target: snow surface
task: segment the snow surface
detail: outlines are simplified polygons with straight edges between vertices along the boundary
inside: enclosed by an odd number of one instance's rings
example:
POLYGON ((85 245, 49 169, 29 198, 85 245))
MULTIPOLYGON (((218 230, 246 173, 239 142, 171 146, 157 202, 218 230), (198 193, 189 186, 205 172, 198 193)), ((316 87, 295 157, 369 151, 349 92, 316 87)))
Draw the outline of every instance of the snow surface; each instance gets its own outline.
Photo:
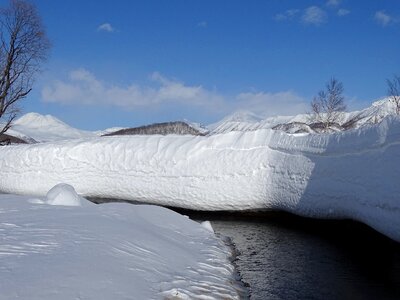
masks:
POLYGON ((400 183, 400 118, 388 117, 377 125, 364 126, 356 130, 329 134, 292 135, 268 129, 212 135, 207 137, 179 136, 138 136, 106 137, 41 144, 0 147, 0 190, 7 193, 45 195, 50 188, 61 182, 73 185, 78 193, 85 196, 131 200, 198 210, 255 210, 272 209, 283 210, 305 216, 323 218, 348 218, 361 221, 400 242, 400 183))
MULTIPOLYGON (((229 260, 231 250, 210 232, 199 224, 172 211, 162 207, 121 203, 77 206, 60 206, 32 203, 30 196, 0 195, 0 300, 18 299, 45 300, 95 299, 99 300, 124 299, 239 299, 239 286, 235 288, 234 269, 229 260)), ((68 188, 59 186, 58 189, 70 192, 68 188)))

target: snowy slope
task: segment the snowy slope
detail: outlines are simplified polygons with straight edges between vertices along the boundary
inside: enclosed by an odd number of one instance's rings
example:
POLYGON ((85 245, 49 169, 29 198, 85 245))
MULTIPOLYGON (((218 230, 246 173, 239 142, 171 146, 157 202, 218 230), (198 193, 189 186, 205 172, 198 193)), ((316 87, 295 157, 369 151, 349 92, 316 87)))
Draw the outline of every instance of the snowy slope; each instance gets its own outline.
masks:
POLYGON ((96 299, 100 300, 145 299, 205 299, 204 294, 209 299, 239 299, 238 287, 235 288, 234 269, 229 260, 230 250, 208 230, 199 224, 170 210, 161 207, 120 203, 97 205, 86 203, 82 206, 58 206, 34 203, 39 201, 28 197, 8 195, 0 195, 0 300, 20 299, 45 300, 96 299))
POLYGON ((88 138, 99 136, 112 132, 123 129, 123 127, 115 127, 97 131, 87 131, 74 128, 70 126, 51 115, 43 115, 36 113, 29 113, 24 115, 15 121, 10 129, 6 132, 13 136, 23 139, 29 143, 36 142, 43 142, 64 140, 88 138))
MULTIPOLYGON (((310 123, 311 119, 309 114, 301 114, 294 116, 276 116, 267 118, 263 118, 260 116, 255 115, 249 112, 239 112, 225 118, 217 123, 210 125, 211 134, 225 133, 233 131, 252 131, 260 129, 269 129, 281 124, 293 123, 297 122, 304 123, 310 123)), ((360 111, 345 112, 342 117, 340 123, 344 124, 352 119, 356 119, 355 129, 367 124, 375 124, 380 122, 384 118, 390 115, 395 115, 395 105, 386 98, 375 102, 369 107, 360 111)))
POLYGON ((140 136, 95 138, 84 141, 65 141, 56 143, 0 147, 0 191, 12 193, 44 195, 53 185, 63 182, 73 185, 79 193, 85 196, 126 199, 199 210, 246 210, 279 209, 310 217, 335 218, 350 218, 366 223, 400 242, 400 186, 397 181, 400 176, 400 119, 391 117, 376 125, 334 134, 295 136, 268 129, 212 135, 207 137, 175 136, 140 136))
POLYGON ((94 132, 79 130, 70 126, 50 115, 43 115, 36 113, 28 113, 18 119, 13 123, 12 127, 7 133, 14 136, 19 137, 23 139, 27 137, 33 138, 36 142, 53 141, 68 139, 85 138, 96 136, 94 132))

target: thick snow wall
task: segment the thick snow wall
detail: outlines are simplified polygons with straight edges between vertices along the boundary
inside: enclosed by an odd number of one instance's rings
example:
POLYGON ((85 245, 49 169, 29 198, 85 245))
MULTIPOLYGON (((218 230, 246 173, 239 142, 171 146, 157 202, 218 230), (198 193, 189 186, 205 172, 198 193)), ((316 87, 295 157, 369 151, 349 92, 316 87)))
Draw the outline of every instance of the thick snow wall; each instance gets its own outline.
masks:
POLYGON ((233 132, 205 137, 181 136, 149 136, 107 137, 30 145, 0 147, 0 191, 10 193, 44 195, 53 186, 61 182, 72 185, 81 196, 123 199, 200 210, 252 210, 275 209, 287 211, 306 216, 324 218, 349 218, 363 222, 395 239, 400 240, 400 118, 385 118, 381 124, 341 133, 298 136, 268 129, 245 132, 233 132))

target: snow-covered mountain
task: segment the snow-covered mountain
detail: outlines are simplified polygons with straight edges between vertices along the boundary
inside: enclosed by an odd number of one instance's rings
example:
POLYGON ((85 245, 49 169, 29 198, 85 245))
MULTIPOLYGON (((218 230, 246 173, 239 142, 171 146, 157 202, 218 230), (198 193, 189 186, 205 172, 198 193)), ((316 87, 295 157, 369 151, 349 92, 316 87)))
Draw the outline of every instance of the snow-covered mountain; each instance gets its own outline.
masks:
MULTIPOLYGON (((65 123, 53 116, 49 115, 43 115, 36 113, 27 113, 15 121, 12 126, 7 132, 8 135, 21 139, 29 144, 40 142, 50 142, 55 141, 76 139, 89 138, 106 135, 120 134, 125 131, 128 135, 130 131, 135 132, 139 132, 141 128, 147 127, 152 128, 158 124, 156 124, 134 128, 116 127, 108 128, 104 130, 92 131, 87 131, 74 128, 65 123)), ((193 131, 187 131, 187 134, 195 134, 193 133, 205 135, 210 131, 201 125, 196 123, 192 123, 188 121, 174 123, 181 123, 193 131)), ((145 134, 152 134, 151 132, 145 134)))
MULTIPOLYGON (((311 128, 306 128, 311 121, 310 114, 301 114, 294 116, 278 116, 266 118, 263 118, 250 112, 243 111, 229 116, 217 123, 210 125, 211 134, 225 133, 233 131, 252 131, 260 129, 265 129, 274 128, 283 130, 289 133, 295 133, 297 130, 301 132, 313 132, 311 128)), ((385 117, 389 115, 394 115, 396 111, 395 105, 387 98, 375 102, 369 107, 360 111, 344 112, 340 121, 340 125, 343 125, 348 128, 358 128, 366 124, 375 124, 380 122, 385 117)))
POLYGON ((114 127, 99 131, 87 131, 74 128, 65 123, 53 116, 49 115, 43 115, 31 112, 24 115, 15 121, 12 126, 6 133, 24 140, 28 143, 43 142, 76 139, 96 137, 104 134, 122 129, 122 127, 114 127))
MULTIPOLYGON (((115 127, 97 131, 87 131, 74 128, 54 117, 50 115, 41 115, 37 113, 28 113, 15 121, 12 127, 6 134, 19 138, 29 143, 88 138, 110 134, 127 128, 119 127, 115 127)), ((310 123, 310 114, 301 114, 294 116, 278 116, 266 118, 247 111, 239 111, 225 118, 218 122, 205 127, 199 124, 190 122, 185 120, 184 122, 202 134, 208 134, 210 135, 235 131, 252 131, 260 129, 275 129, 284 131, 288 133, 306 132, 310 133, 315 132, 308 124, 310 123)), ((395 114, 395 105, 386 98, 375 102, 369 107, 363 110, 343 113, 340 123, 347 129, 356 128, 368 124, 375 124, 380 122, 386 116, 395 114)), ((336 130, 343 130, 339 128, 336 130)))
POLYGON ((38 142, 54 141, 68 139, 85 138, 97 136, 93 132, 76 129, 70 126, 56 118, 50 115, 43 115, 36 113, 28 113, 19 118, 13 123, 12 127, 7 133, 25 140, 32 143, 32 139, 38 142))

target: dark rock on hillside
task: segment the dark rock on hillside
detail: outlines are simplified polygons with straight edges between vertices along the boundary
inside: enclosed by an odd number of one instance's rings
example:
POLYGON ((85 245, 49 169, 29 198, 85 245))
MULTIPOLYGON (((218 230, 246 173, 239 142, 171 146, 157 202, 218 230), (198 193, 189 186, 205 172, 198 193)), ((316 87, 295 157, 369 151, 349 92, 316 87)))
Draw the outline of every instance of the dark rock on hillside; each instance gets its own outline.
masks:
POLYGON ((0 134, 0 145, 18 144, 27 144, 27 142, 19 138, 6 134, 0 134))
POLYGON ((331 123, 326 129, 325 124, 319 122, 308 124, 301 122, 293 122, 289 123, 279 124, 273 127, 272 129, 276 130, 280 130, 290 134, 307 133, 327 133, 347 130, 351 126, 350 124, 348 128, 346 128, 341 125, 337 123, 331 123))
POLYGON ((328 127, 329 128, 326 128, 324 123, 318 122, 317 122, 309 125, 312 130, 317 133, 328 133, 332 132, 343 131, 344 129, 340 124, 336 123, 330 123, 328 127))
POLYGON ((155 134, 164 135, 172 134, 183 135, 187 135, 204 136, 205 134, 197 129, 184 122, 178 121, 176 122, 169 122, 153 124, 139 127, 123 129, 121 130, 103 135, 103 136, 124 135, 157 135, 155 134))
POLYGON ((279 130, 284 131, 284 132, 293 134, 296 133, 309 133, 313 132, 313 131, 308 124, 300 122, 290 122, 292 123, 279 124, 273 127, 272 129, 275 130, 279 130))

